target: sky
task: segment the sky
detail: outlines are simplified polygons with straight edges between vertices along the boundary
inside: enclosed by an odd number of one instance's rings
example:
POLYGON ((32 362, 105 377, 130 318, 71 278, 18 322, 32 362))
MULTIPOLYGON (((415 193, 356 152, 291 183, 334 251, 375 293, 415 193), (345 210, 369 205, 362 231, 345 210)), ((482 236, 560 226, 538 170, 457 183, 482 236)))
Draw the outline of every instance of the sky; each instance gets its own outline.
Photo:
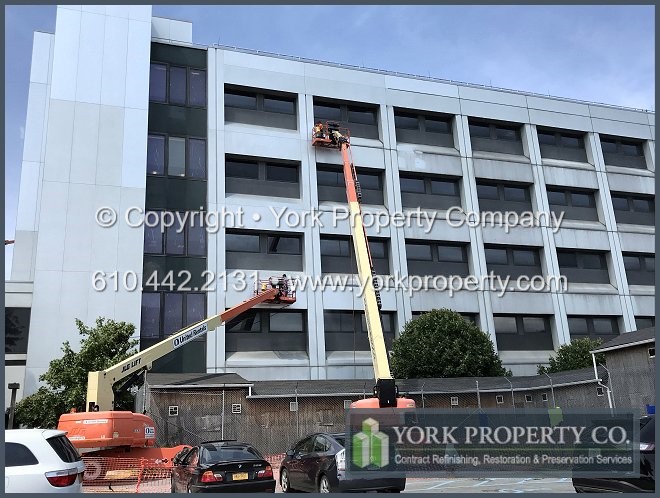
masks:
MULTIPOLYGON (((655 12, 653 6, 344 6, 161 6, 153 7, 153 15, 193 22, 193 42, 202 45, 220 44, 308 58, 570 98, 651 110, 655 110, 655 12)), ((33 34, 36 30, 54 33, 56 6, 5 6, 5 238, 14 239, 33 34)), ((13 245, 5 249, 5 276, 9 277, 13 245)))

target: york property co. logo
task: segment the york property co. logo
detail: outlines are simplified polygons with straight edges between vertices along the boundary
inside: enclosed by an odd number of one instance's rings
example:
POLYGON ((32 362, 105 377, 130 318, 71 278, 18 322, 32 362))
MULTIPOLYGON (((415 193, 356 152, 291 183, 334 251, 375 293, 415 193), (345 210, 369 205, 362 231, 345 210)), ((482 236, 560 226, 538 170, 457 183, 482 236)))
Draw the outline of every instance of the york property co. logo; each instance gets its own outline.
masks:
POLYGON ((389 436, 380 430, 378 421, 371 418, 367 418, 362 423, 362 430, 352 436, 352 461, 357 467, 364 468, 373 465, 379 468, 387 466, 389 462, 389 436))

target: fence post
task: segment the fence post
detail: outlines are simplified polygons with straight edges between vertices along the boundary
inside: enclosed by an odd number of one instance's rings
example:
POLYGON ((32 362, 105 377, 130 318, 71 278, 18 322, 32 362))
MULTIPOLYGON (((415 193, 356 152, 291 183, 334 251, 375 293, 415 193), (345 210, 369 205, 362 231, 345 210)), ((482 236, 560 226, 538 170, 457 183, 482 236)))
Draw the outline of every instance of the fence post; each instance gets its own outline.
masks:
POLYGON ((515 412, 515 402, 513 386, 510 380, 506 376, 504 377, 510 385, 512 398, 512 405, 515 412))
POLYGON ((423 409, 425 408, 425 404, 424 387, 425 383, 423 383, 421 387, 421 393, 422 407, 423 409))
POLYGON ((480 394, 479 387, 479 383, 477 379, 476 382, 476 388, 477 396, 478 408, 481 409, 480 394))
POLYGON ((223 388, 222 395, 222 401, 221 422, 221 439, 225 440, 224 439, 224 432, 225 412, 225 391, 223 388))
POLYGON ((296 382, 295 392, 296 412, 296 419, 297 437, 300 437, 300 433, 299 416, 300 408, 298 402, 298 394, 297 390, 298 386, 298 382, 296 382))
POLYGON ((612 414, 614 413, 614 409, 616 408, 612 390, 611 388, 612 382, 610 371, 603 365, 599 364, 606 372, 608 377, 608 382, 606 387, 607 391, 608 401, 609 407, 612 414))
POLYGON ((544 372, 544 374, 548 377, 550 381, 550 385, 552 398, 552 405, 554 409, 557 406, 556 403, 554 391, 553 383, 552 379, 547 372, 544 372))

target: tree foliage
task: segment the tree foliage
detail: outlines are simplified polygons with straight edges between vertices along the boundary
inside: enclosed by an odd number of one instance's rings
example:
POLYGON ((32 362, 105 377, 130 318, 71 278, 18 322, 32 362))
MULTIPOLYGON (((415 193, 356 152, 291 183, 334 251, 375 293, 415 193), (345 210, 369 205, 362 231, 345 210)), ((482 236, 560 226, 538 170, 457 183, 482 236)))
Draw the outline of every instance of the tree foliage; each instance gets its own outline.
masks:
POLYGON ((486 376, 503 376, 509 374, 503 367, 489 336, 472 323, 466 320, 455 311, 444 309, 435 309, 407 322, 401 335, 394 340, 390 361, 392 371, 394 378, 428 378, 486 376))
MULTIPOLYGON (((538 365, 537 370, 538 374, 551 373, 590 367, 594 364, 590 353, 602 343, 601 339, 582 338, 573 340, 568 344, 560 346, 554 356, 550 357, 549 362, 549 366, 538 365)), ((605 357, 603 353, 596 354, 596 362, 600 364, 605 364, 605 357)))
MULTIPOLYGON (((94 327, 88 327, 80 320, 76 318, 76 325, 81 336, 79 352, 74 351, 68 341, 64 342, 62 347, 63 357, 51 360, 48 370, 38 378, 46 384, 35 393, 22 399, 16 406, 15 420, 17 424, 27 427, 55 428, 60 415, 75 407, 77 411, 85 410, 88 372, 103 370, 124 360, 133 354, 138 341, 131 338, 135 332, 135 325, 102 318, 97 318, 94 327)), ((115 400, 115 406, 119 409, 133 409, 133 398, 130 392, 119 394, 115 400)))

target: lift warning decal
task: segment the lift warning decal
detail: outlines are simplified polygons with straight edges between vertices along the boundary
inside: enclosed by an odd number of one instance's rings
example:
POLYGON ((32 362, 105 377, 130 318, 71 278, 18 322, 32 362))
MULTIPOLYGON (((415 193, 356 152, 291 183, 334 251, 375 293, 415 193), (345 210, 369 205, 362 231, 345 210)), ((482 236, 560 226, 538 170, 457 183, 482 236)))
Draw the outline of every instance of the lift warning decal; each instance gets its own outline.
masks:
POLYGON ((174 338, 172 342, 173 349, 175 349, 182 346, 196 338, 203 335, 207 333, 208 329, 208 324, 204 323, 187 331, 181 335, 174 338))

